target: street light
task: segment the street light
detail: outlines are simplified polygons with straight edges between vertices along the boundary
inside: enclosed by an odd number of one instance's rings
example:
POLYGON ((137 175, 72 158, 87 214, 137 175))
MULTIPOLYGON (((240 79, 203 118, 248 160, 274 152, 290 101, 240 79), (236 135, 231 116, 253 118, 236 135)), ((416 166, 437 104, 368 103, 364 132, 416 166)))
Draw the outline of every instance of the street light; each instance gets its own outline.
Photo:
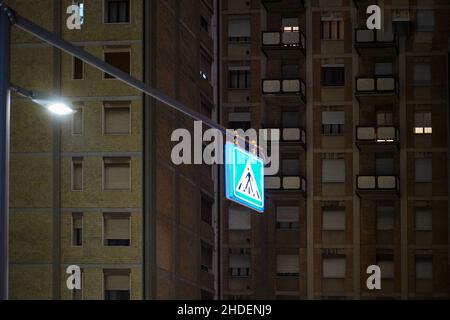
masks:
POLYGON ((71 115, 76 112, 65 102, 61 99, 52 98, 46 97, 41 93, 28 90, 23 88, 16 85, 11 84, 10 89, 20 95, 27 98, 40 105, 52 113, 61 116, 71 115))

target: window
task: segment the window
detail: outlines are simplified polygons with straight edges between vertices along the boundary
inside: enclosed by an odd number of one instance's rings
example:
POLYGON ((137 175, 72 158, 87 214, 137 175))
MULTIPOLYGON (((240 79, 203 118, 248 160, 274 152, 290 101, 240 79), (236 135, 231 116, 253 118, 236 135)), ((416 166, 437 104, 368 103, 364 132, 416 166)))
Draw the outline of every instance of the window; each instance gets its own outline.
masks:
POLYGON ((394 159, 392 158, 376 158, 375 163, 376 161, 376 175, 381 176, 389 176, 394 174, 394 159))
POLYGON ((422 32, 430 32, 434 31, 435 25, 435 18, 434 11, 428 10, 418 10, 417 13, 417 31, 422 32))
POLYGON ((104 102, 104 111, 103 128, 104 134, 109 135, 129 135, 131 130, 131 108, 130 106, 131 102, 104 102))
POLYGON ((230 42, 249 42, 251 34, 250 30, 250 21, 247 19, 234 19, 229 21, 228 26, 228 38, 230 42))
POLYGON ((430 158, 416 158, 415 161, 415 182, 422 183, 428 183, 432 182, 432 159, 430 158))
POLYGON ((377 226, 377 230, 380 231, 390 231, 394 229, 394 207, 390 206, 377 206, 376 208, 377 226))
POLYGON ((209 81, 211 77, 211 59, 206 56, 207 55, 202 53, 201 55, 201 59, 200 68, 201 66, 200 75, 202 79, 209 81))
POLYGON ((282 112, 282 128, 298 128, 299 126, 299 113, 297 112, 282 112))
POLYGON ((291 159, 287 158, 289 159, 282 159, 281 168, 282 177, 283 176, 299 176, 300 174, 300 160, 297 158, 291 159))
POLYGON ((209 197, 202 195, 201 198, 201 217, 202 221, 203 221, 210 225, 212 224, 212 220, 213 212, 212 213, 213 206, 213 202, 209 197))
POLYGON ((230 66, 229 69, 229 88, 232 89, 246 89, 250 88, 251 82, 251 76, 250 67, 248 66, 230 66))
POLYGON ((213 262, 213 251, 211 246, 203 242, 201 244, 201 270, 208 272, 212 272, 213 262))
POLYGON ((277 254, 277 276, 290 277, 298 277, 299 275, 299 259, 298 255, 277 254))
POLYGON ((104 219, 104 246, 130 246, 130 213, 104 213, 103 217, 104 219))
POLYGON ((335 66, 331 67, 325 66, 327 67, 322 67, 322 86, 344 86, 345 82, 345 68, 340 66, 335 66))
POLYGON ((345 163, 344 159, 322 159, 322 182, 325 183, 340 183, 345 182, 345 163))
POLYGON ((83 214, 81 213, 73 213, 72 216, 72 245, 75 246, 82 246, 83 240, 83 231, 82 233, 83 227, 83 214))
POLYGON ((83 158, 77 157, 73 158, 72 159, 72 191, 82 191, 83 187, 83 158))
POLYGON ((416 256, 415 265, 416 263, 416 279, 421 280, 431 280, 433 277, 433 268, 432 257, 426 256, 416 256))
POLYGON ((76 57, 72 57, 73 68, 73 72, 72 79, 75 80, 80 80, 84 79, 84 64, 82 60, 76 57))
POLYGON ((430 208, 415 208, 415 227, 416 231, 432 231, 432 209, 430 208))
MULTIPOLYGON (((131 54, 130 56, 130 51, 125 50, 121 50, 105 52, 104 54, 105 58, 105 62, 111 65, 128 74, 130 74, 130 66, 131 62, 130 60, 131 54)), ((113 76, 106 73, 104 73, 104 79, 115 79, 113 76)))
POLYGON ((281 229, 285 230, 292 229, 298 229, 299 227, 299 208, 294 206, 277 206, 276 211, 276 213, 277 229, 281 229))
POLYGON ((246 254, 230 254, 229 257, 229 267, 230 275, 234 277, 248 277, 250 274, 250 255, 246 254))
POLYGON ((207 19, 202 16, 200 18, 200 24, 202 29, 207 33, 209 33, 209 24, 207 20, 207 19))
POLYGON ((131 158, 104 158, 104 175, 103 184, 105 190, 131 190, 131 158))
POLYGON ((283 64, 281 69, 282 77, 285 79, 298 77, 299 75, 299 65, 297 64, 283 64))
POLYGON ((393 255, 389 254, 378 254, 376 260, 377 258, 377 264, 380 268, 381 272, 381 278, 384 279, 393 279, 394 277, 394 259, 393 255))
POLYGON ((229 230, 250 230, 251 228, 251 214, 250 210, 245 208, 236 206, 233 206, 229 208, 228 212, 229 226, 229 230))
POLYGON ((322 114, 322 134, 327 135, 342 135, 343 133, 345 121, 345 112, 343 111, 323 111, 322 114))
POLYGON ((105 20, 105 23, 130 23, 130 0, 105 0, 105 12, 104 16, 105 20))
POLYGON ((74 111, 75 111, 72 116, 72 135, 82 135, 83 133, 83 107, 82 103, 74 103, 73 106, 74 111))
POLYGON ((342 20, 322 20, 321 25, 322 35, 322 39, 325 40, 343 40, 344 38, 344 31, 343 24, 344 24, 342 20))
POLYGON ((104 269, 104 300, 130 300, 130 270, 116 269, 104 269))
POLYGON ((80 269, 80 289, 73 289, 72 292, 72 300, 83 300, 83 295, 84 277, 84 270, 82 269, 80 269))
POLYGON ((393 113, 390 111, 378 111, 376 114, 377 126, 389 126, 393 124, 393 113))
POLYGON ((250 128, 251 126, 251 116, 249 112, 233 112, 228 114, 229 128, 232 129, 241 129, 246 130, 250 128))
POLYGON ((346 277, 346 260, 345 256, 339 255, 335 255, 337 256, 324 256, 323 259, 323 278, 330 279, 342 279, 346 277))
POLYGON ((417 86, 429 86, 431 83, 432 78, 431 77, 431 66, 430 62, 416 62, 414 65, 414 85, 417 86))
POLYGON ((376 63, 375 66, 375 74, 378 76, 389 76, 393 74, 393 66, 392 62, 384 62, 382 63, 376 63))
POLYGON ((415 112, 414 117, 414 133, 417 134, 432 134, 432 119, 431 112, 427 111, 421 111, 419 112, 415 112))
POLYGON ((285 32, 299 32, 299 23, 298 18, 282 18, 282 31, 285 32))
POLYGON ((346 217, 345 208, 341 207, 329 208, 331 207, 324 207, 322 210, 322 231, 344 231, 346 228, 346 217))

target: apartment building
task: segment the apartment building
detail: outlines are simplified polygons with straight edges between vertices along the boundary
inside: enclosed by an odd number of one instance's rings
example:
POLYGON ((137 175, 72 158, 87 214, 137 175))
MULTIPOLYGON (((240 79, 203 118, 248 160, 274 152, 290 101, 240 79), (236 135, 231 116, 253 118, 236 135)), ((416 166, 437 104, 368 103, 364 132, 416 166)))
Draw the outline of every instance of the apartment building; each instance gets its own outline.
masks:
MULTIPOLYGON (((67 118, 56 118, 37 105, 19 97, 13 97, 12 106, 10 201, 10 299, 213 299, 216 291, 215 236, 216 222, 214 206, 216 198, 213 170, 206 166, 175 166, 171 161, 171 132, 179 127, 193 128, 192 120, 129 87, 112 77, 18 30, 13 27, 11 59, 12 82, 25 88, 63 97, 70 101, 77 112, 67 118), (66 267, 77 264, 82 270, 82 290, 69 291, 66 285, 66 267)), ((215 117, 216 112, 213 87, 214 41, 214 3, 208 0, 176 1, 107 0, 99 1, 46 0, 36 3, 24 0, 11 0, 6 3, 22 15, 120 69, 173 97, 189 107, 210 117, 215 117), (66 29, 67 6, 77 4, 83 16, 81 30, 66 29)))
POLYGON ((222 123, 231 128, 265 128, 280 138, 280 170, 276 176, 266 176, 267 210, 261 214, 224 202, 221 217, 221 298, 228 299, 427 299, 450 298, 448 176, 448 141, 450 5, 445 1, 396 0, 373 1, 328 0, 230 0, 221 2, 220 99, 222 123), (369 30, 366 25, 368 6, 373 4, 381 6, 382 31, 369 30), (381 267, 381 290, 368 290, 366 267, 375 264, 381 267))

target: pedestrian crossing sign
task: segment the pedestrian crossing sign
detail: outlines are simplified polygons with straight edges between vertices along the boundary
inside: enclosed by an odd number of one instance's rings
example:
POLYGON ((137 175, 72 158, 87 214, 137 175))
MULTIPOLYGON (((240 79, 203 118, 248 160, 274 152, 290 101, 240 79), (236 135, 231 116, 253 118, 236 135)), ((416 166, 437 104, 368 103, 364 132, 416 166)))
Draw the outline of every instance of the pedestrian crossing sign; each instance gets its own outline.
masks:
POLYGON ((225 148, 225 172, 226 194, 226 198, 230 200, 260 212, 264 212, 264 165, 262 160, 255 155, 239 147, 233 143, 226 143, 225 148))

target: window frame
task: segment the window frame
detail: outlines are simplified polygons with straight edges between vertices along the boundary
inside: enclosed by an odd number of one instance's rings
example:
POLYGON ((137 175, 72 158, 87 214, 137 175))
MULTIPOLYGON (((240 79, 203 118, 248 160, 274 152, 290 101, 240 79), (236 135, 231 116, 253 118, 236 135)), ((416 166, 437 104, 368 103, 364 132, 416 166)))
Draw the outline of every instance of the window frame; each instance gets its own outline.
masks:
POLYGON ((82 212, 72 212, 71 215, 71 239, 70 237, 71 247, 72 247, 76 248, 85 246, 84 245, 84 230, 83 232, 84 226, 84 213, 82 212), (81 237, 81 245, 74 245, 74 222, 74 214, 78 214, 81 215, 81 228, 82 232, 81 237))
POLYGON ((72 114, 71 123, 71 136, 78 137, 83 136, 84 134, 84 107, 85 107, 83 102, 77 103, 73 102, 75 103, 72 103, 72 107, 76 112, 72 114), (79 112, 80 110, 81 112, 81 133, 76 133, 74 132, 75 114, 79 112))
MULTIPOLYGON (((108 2, 112 2, 115 0, 102 0, 103 9, 102 7, 103 16, 102 23, 108 25, 124 25, 131 24, 132 8, 132 1, 130 0, 120 0, 128 2, 128 22, 108 22, 107 20, 108 16, 107 11, 107 7, 106 6, 108 2)), ((117 2, 120 2, 121 1, 117 0, 117 2)))
POLYGON ((105 101, 103 102, 102 113, 102 136, 131 136, 132 134, 132 102, 130 101, 105 101), (108 133, 105 131, 106 125, 106 109, 113 109, 115 108, 119 109, 122 108, 128 108, 129 110, 129 115, 128 126, 129 128, 128 133, 108 133), (118 104, 116 105, 113 104, 118 104))
POLYGON ((132 179, 132 157, 103 157, 102 160, 102 191, 105 192, 131 192, 132 190, 132 184, 133 180, 132 179), (105 177, 106 179, 105 170, 106 166, 105 165, 105 160, 108 159, 118 159, 116 158, 127 159, 128 159, 129 167, 129 188, 127 189, 109 189, 105 187, 105 177))
MULTIPOLYGON (((109 64, 111 63, 106 62, 106 55, 109 53, 128 53, 129 55, 129 67, 130 69, 128 74, 132 77, 132 48, 129 46, 121 48, 103 48, 103 58, 104 62, 109 64)), ((102 80, 112 80, 119 81, 116 77, 112 76, 111 77, 107 77, 108 73, 104 72, 102 72, 102 80)), ((118 68, 111 64, 114 67, 120 70, 125 73, 127 73, 126 72, 118 68)))
POLYGON ((132 213, 130 212, 110 212, 104 211, 106 212, 102 212, 102 247, 121 248, 130 248, 132 245, 132 213), (108 215, 119 215, 121 214, 123 215, 128 214, 129 216, 128 220, 129 222, 129 244, 127 245, 107 245, 105 244, 107 239, 105 237, 105 223, 107 218, 105 217, 108 215))
POLYGON ((84 189, 84 158, 82 157, 72 157, 71 160, 71 192, 82 192, 84 189), (81 188, 79 189, 75 189, 74 186, 75 185, 74 182, 75 164, 81 164, 81 188))

